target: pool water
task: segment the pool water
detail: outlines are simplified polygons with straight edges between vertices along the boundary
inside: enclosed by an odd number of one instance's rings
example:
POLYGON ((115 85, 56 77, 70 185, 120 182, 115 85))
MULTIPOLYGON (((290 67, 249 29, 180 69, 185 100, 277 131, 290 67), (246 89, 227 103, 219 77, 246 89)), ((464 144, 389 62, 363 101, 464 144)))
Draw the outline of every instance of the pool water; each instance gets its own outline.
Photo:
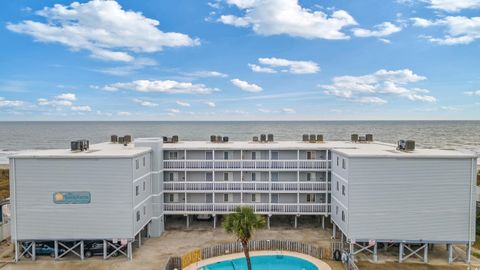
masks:
MULTIPOLYGON (((310 262, 296 257, 280 255, 272 255, 268 256, 255 256, 251 257, 252 266, 252 270, 319 270, 316 266, 310 262)), ((232 260, 224 261, 214 263, 197 269, 199 270, 247 270, 246 259, 244 258, 240 258, 232 260)))

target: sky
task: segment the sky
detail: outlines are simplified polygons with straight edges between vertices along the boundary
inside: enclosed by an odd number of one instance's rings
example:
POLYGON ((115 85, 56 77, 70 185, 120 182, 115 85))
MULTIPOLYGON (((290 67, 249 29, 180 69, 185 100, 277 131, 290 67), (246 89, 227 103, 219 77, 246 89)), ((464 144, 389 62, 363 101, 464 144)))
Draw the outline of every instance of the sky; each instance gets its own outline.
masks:
POLYGON ((480 120, 480 0, 336 0, 175 0, 109 1, 97 0, 73 2, 63 1, 16 0, 3 2, 0 11, 0 120, 53 120, 64 121, 87 120, 411 120, 480 120))

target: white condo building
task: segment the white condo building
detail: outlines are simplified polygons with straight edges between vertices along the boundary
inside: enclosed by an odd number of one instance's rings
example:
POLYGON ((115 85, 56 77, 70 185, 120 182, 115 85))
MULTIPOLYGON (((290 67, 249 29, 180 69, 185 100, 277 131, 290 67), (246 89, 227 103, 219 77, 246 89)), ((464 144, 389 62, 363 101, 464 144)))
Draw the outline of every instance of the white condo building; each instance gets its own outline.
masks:
POLYGON ((334 224, 334 237, 340 230, 342 239, 348 242, 352 253, 367 251, 376 256, 377 243, 400 243, 399 261, 407 257, 412 245, 422 245, 426 261, 429 244, 446 244, 451 252, 452 245, 461 244, 470 247, 475 238, 475 203, 476 155, 455 150, 421 149, 397 150, 395 145, 372 141, 372 136, 352 141, 323 141, 323 137, 305 136, 300 141, 273 141, 273 137, 262 136, 259 141, 229 141, 228 139, 212 137, 210 141, 179 141, 177 137, 172 139, 154 138, 140 138, 129 144, 110 142, 92 145, 84 151, 58 150, 41 150, 23 153, 10 157, 12 218, 12 239, 18 247, 16 259, 32 252, 27 244, 42 241, 54 241, 56 248, 72 241, 80 246, 79 256, 83 258, 83 242, 89 240, 101 240, 108 246, 120 241, 127 247, 125 253, 131 259, 131 243, 142 236, 159 237, 164 230, 165 220, 174 215, 184 216, 188 227, 192 218, 199 215, 213 216, 213 226, 217 225, 217 217, 231 212, 238 206, 248 206, 269 219, 276 214, 293 216, 296 225, 299 216, 318 216, 324 227, 327 220, 334 224))

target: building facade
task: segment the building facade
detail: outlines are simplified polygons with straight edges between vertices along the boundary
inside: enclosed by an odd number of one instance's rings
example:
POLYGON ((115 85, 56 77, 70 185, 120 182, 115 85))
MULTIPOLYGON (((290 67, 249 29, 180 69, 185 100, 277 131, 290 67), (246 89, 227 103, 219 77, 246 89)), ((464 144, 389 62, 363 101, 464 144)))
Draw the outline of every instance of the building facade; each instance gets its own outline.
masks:
MULTIPOLYGON (((58 254, 58 246, 77 247, 78 255, 83 258, 84 241, 98 240, 119 253, 124 246, 126 256, 131 257, 132 242, 141 242, 141 236, 159 237, 164 230, 165 219, 171 216, 185 217, 187 228, 193 217, 206 216, 213 217, 213 227, 217 225, 217 217, 231 212, 238 206, 248 206, 269 219, 274 215, 294 217, 296 227, 299 216, 319 216, 323 227, 328 216, 334 225, 334 237, 341 231, 341 238, 350 243, 351 253, 369 251, 376 257, 377 243, 400 243, 400 248, 410 249, 413 244, 434 244, 465 244, 469 247, 475 238, 474 181, 476 170, 476 155, 457 151, 418 149, 409 152, 396 150, 396 146, 378 142, 321 141, 313 140, 291 141, 253 141, 231 142, 223 140, 213 142, 166 140, 162 138, 139 138, 133 144, 105 143, 92 145, 88 151, 48 150, 21 153, 10 158, 10 175, 12 210, 12 239, 17 246, 17 259, 34 252, 29 245, 42 241, 54 241, 57 259, 74 250, 67 250, 58 254)), ((106 249, 103 257, 108 258, 113 252, 106 249)), ((403 250, 398 260, 405 259, 403 250)))

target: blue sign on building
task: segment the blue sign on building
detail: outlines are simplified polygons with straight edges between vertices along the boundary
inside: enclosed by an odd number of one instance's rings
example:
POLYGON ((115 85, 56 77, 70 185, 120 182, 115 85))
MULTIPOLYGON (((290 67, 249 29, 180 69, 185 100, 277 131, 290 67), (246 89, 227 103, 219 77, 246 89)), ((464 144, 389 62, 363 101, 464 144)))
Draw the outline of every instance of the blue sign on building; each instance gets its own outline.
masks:
POLYGON ((73 192, 54 192, 53 195, 53 200, 55 204, 89 204, 91 201, 91 196, 90 192, 84 191, 77 191, 73 192))

